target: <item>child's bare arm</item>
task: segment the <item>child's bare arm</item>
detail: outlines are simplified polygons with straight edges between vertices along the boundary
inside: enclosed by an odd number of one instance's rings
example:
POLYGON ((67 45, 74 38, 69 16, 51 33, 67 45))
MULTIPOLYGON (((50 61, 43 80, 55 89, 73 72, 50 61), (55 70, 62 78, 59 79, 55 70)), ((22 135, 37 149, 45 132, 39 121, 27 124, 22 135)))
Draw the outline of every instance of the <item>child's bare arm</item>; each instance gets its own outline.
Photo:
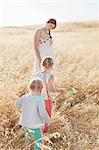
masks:
POLYGON ((53 74, 50 78, 48 86, 49 86, 49 90, 52 92, 63 92, 65 90, 61 89, 60 89, 57 87, 53 74))
POLYGON ((49 80, 48 86, 50 91, 52 92, 56 92, 56 88, 54 76, 52 75, 49 80))

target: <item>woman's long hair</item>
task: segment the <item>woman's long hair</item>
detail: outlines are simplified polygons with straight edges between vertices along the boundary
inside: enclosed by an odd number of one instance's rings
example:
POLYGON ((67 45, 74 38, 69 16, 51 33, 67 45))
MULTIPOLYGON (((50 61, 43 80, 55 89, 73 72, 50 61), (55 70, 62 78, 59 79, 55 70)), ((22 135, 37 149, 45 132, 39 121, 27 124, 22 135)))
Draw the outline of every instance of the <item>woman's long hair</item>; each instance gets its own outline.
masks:
MULTIPOLYGON (((48 20, 47 23, 51 23, 55 25, 56 26, 52 29, 55 29, 57 25, 57 23, 55 19, 52 18, 48 20)), ((52 38, 50 30, 49 31, 50 38, 52 38)))

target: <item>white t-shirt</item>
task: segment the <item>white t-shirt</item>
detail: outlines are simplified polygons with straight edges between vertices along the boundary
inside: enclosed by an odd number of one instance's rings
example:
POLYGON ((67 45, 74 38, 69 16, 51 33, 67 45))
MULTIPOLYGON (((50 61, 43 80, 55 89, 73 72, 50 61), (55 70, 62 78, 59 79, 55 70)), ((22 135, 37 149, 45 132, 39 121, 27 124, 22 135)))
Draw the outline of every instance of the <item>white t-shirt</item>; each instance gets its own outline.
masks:
POLYGON ((18 108, 22 108, 21 124, 23 127, 32 128, 43 128, 45 124, 45 123, 50 124, 51 122, 51 120, 46 110, 44 101, 41 96, 38 96, 34 95, 31 93, 32 94, 28 94, 24 96, 22 96, 18 101, 17 99, 16 105, 18 108))

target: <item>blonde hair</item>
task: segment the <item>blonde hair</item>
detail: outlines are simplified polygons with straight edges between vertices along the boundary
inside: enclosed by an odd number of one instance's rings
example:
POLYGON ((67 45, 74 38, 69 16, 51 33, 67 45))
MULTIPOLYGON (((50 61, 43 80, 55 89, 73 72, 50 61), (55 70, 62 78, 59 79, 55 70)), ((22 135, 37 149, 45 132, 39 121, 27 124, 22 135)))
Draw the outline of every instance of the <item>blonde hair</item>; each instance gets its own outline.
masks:
POLYGON ((52 67, 50 68, 52 68, 54 64, 54 62, 52 58, 48 56, 49 57, 46 57, 42 60, 41 65, 42 66, 46 68, 52 67))
POLYGON ((29 84, 29 89, 34 90, 42 90, 43 88, 43 84, 41 80, 39 79, 34 79, 30 81, 29 84))

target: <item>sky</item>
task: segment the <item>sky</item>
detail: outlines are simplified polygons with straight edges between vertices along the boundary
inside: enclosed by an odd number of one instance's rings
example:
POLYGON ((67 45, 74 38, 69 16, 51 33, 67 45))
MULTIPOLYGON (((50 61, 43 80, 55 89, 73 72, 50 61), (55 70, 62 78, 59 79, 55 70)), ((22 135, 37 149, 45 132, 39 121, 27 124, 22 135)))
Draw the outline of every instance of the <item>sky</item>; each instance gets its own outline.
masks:
POLYGON ((88 21, 93 20, 91 21, 98 20, 99 20, 99 0, 0 0, 0 27, 3 26, 13 26, 30 25, 39 24, 43 24, 50 18, 54 18, 58 21, 56 22, 68 22, 88 21))

